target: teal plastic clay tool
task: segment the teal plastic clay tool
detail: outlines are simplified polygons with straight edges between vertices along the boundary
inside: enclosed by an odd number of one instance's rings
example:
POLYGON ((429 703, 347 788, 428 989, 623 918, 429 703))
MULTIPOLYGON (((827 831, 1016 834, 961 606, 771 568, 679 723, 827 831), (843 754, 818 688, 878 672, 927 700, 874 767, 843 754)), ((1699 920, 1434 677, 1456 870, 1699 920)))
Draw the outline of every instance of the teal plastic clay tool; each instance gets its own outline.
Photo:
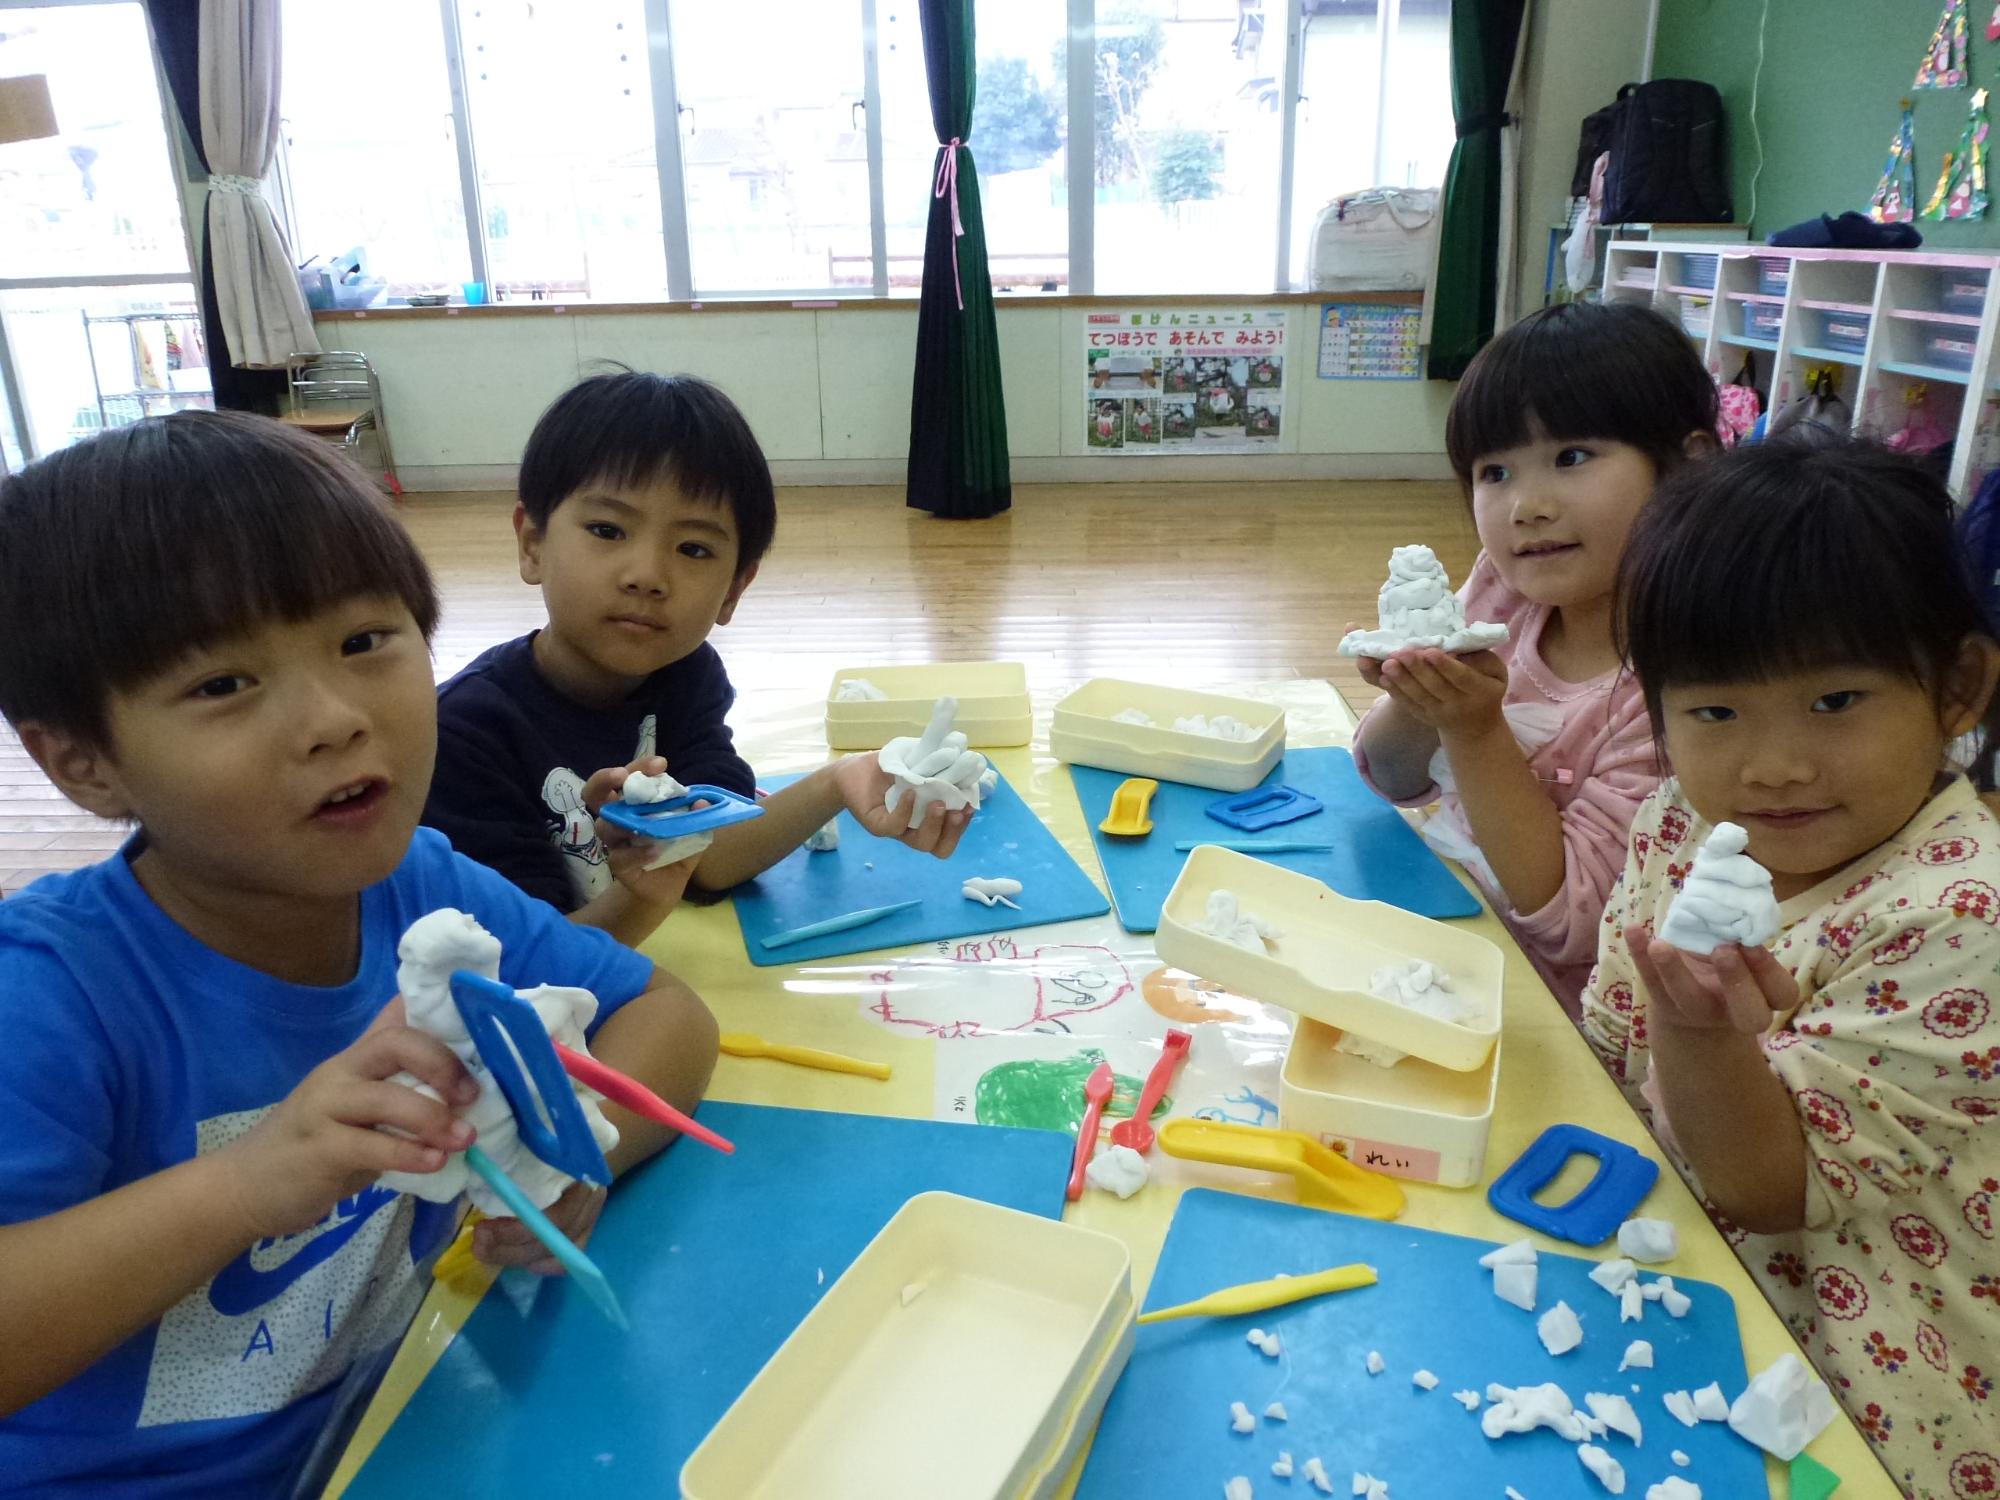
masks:
POLYGON ((893 915, 919 907, 923 904, 921 898, 845 913, 812 923, 774 933, 761 939, 759 944, 768 951, 868 925, 893 915))
POLYGON ((1283 853, 1331 853, 1335 847, 1332 843, 1294 840, 1256 840, 1200 839, 1176 841, 1174 848, 1179 852, 1189 852, 1198 847, 1211 846, 1252 855, 1283 853))
POLYGON ((512 1179, 475 1144, 463 1152, 466 1162, 549 1251, 606 1318, 623 1333, 630 1327, 616 1294, 599 1268, 535 1205, 512 1179))

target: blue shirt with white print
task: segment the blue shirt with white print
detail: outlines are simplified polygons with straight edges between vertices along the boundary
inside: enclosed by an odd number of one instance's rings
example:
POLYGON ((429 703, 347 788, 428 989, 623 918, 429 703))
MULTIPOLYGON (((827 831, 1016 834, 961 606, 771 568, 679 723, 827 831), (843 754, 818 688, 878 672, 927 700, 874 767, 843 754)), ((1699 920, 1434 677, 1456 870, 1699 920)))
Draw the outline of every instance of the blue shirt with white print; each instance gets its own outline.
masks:
MULTIPOLYGON (((0 1224, 45 1217, 217 1148, 250 1129, 318 1065, 356 1040, 397 991, 395 945, 410 922, 443 906, 473 914, 503 945, 502 979, 521 987, 548 982, 591 989, 601 1000, 597 1023, 649 986, 652 963, 599 931, 581 928, 452 849, 440 834, 421 828, 392 876, 361 893, 361 959, 354 979, 333 989, 285 983, 212 951, 173 922, 140 887, 129 863, 137 845, 82 871, 46 878, 0 904, 0 1224)), ((370 1187, 303 1233, 260 1241, 148 1327, 56 1391, 0 1422, 0 1495, 199 1497, 209 1500, 282 1494, 331 1413, 348 1370, 400 1337, 425 1289, 422 1267, 460 1211, 370 1187)))

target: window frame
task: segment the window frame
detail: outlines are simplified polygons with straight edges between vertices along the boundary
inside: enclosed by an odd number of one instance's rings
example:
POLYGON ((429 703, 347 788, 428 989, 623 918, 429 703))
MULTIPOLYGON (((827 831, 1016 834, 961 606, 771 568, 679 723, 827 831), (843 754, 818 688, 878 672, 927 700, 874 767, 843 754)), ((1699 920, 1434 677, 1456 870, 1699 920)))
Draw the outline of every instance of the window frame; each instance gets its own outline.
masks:
MULTIPOLYGON (((828 0, 858 7, 860 13, 869 189, 871 287, 696 288, 693 281, 682 117, 691 107, 682 104, 675 75, 671 0, 643 0, 654 113, 654 137, 662 218, 667 301, 758 299, 821 300, 890 300, 887 247, 877 0, 828 0)), ((1298 126, 1307 24, 1304 0, 1273 0, 1283 5, 1285 57, 1280 86, 1281 122, 1276 254, 1269 294, 1298 293, 1291 246, 1298 161, 1298 126)), ((457 0, 438 0, 463 199, 468 253, 474 281, 490 283, 489 260, 457 0)), ((1097 0, 1067 0, 1065 155, 1069 164, 1094 162, 1096 114, 1094 96, 1097 0)), ((1095 173, 1067 169, 1068 279, 1065 296, 1094 295, 1095 173)), ((1388 76, 1401 0, 1377 0, 1374 56, 1378 92, 1372 156, 1378 181, 1382 175, 1388 76)), ((0 7, 16 3, 93 3, 87 0, 0 0, 0 7)), ((1206 295, 1193 286, 1172 295, 1206 295)))

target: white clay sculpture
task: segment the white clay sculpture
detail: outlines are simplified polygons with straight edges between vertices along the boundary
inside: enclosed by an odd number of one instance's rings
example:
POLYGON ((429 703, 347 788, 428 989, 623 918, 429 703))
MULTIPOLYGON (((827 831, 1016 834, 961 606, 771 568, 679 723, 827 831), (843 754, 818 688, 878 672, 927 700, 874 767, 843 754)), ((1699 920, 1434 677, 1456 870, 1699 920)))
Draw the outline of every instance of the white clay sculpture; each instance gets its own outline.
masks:
POLYGON ((990 908, 996 905, 1003 905, 1016 910, 1021 909, 1017 903, 1009 898, 1021 893, 1023 887, 1020 881, 1009 878, 974 877, 966 880, 962 886, 962 894, 966 899, 975 900, 990 908))
POLYGON ((1658 930, 1660 939, 1681 950, 1706 955, 1727 942, 1756 947, 1767 944, 1778 934, 1779 918, 1770 873, 1746 853, 1748 834, 1735 823, 1719 822, 1696 854, 1683 885, 1658 930))
MULTIPOLYGON (((450 992, 450 974, 461 969, 498 981, 502 945, 469 914, 443 907, 413 922, 398 944, 398 982, 408 1025, 438 1037, 462 1060, 481 1090, 476 1100, 455 1112, 475 1128, 478 1146, 540 1207, 548 1207, 574 1180, 537 1157, 521 1142, 513 1111, 479 1055, 450 992)), ((467 1164, 462 1153, 451 1153, 442 1168, 432 1173, 385 1173, 377 1180, 382 1187, 442 1204, 466 1193, 483 1214, 512 1218, 512 1212, 467 1164)), ((517 992, 533 1006, 553 1039, 577 1051, 587 1051, 584 1029, 595 1016, 598 1001, 586 990, 543 986, 517 992)), ((598 1108, 602 1096, 579 1084, 573 1086, 594 1139, 602 1151, 612 1149, 619 1133, 598 1108)), ((392 1079, 434 1099, 440 1096, 412 1075, 400 1072, 392 1079)))
POLYGON ((958 707, 956 698, 938 698, 925 733, 919 737, 900 737, 890 740, 877 755, 880 768, 894 779, 885 796, 885 808, 895 814, 906 800, 911 805, 907 827, 918 829, 932 803, 941 803, 948 811, 977 810, 985 793, 997 785, 997 774, 991 771, 984 756, 967 749, 967 736, 951 728, 958 707))
POLYGON ((1262 954, 1266 951, 1266 943, 1282 937, 1282 930, 1242 909, 1235 892, 1218 888, 1209 894, 1204 920, 1194 925, 1195 929, 1250 952, 1262 954))
POLYGON ((1385 659, 1402 648, 1435 648, 1458 654, 1490 649, 1508 639, 1508 627, 1503 623, 1466 623, 1461 602, 1452 591, 1446 571, 1428 546, 1416 545, 1392 549, 1388 577, 1378 594, 1379 629, 1349 631, 1337 648, 1339 655, 1385 659))

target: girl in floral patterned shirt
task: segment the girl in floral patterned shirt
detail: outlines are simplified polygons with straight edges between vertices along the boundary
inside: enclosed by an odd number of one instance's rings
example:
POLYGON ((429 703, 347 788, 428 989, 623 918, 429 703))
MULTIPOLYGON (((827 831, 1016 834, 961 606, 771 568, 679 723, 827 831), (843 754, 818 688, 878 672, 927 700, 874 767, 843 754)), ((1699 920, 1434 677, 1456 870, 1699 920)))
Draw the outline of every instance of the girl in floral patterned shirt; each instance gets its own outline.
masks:
POLYGON ((1949 498, 1935 481, 1878 448, 1763 443, 1680 472, 1636 524, 1619 580, 1620 637, 1675 775, 1638 812, 1625 868, 1606 909, 1598 964, 1584 995, 1583 1027, 1907 1496, 1935 1500, 2000 1496, 2000 1243, 2000 825, 1944 756, 1949 742, 1978 723, 1993 700, 2000 653, 1952 551, 1949 498), (1726 819, 1749 831, 1748 853, 1771 873, 1782 926, 1771 948, 1722 947, 1701 959, 1653 936, 1712 825, 1726 819))

